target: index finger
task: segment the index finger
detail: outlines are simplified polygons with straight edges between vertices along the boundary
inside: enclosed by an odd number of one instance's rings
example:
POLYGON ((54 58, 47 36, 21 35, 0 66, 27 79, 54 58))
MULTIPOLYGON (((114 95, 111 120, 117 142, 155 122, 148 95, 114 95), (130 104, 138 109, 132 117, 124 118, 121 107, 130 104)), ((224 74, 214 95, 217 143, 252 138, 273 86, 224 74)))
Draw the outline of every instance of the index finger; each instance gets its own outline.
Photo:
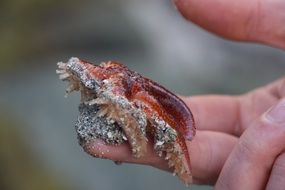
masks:
MULTIPOLYGON (((227 134, 223 133, 207 131, 198 131, 196 136, 192 142, 187 141, 188 150, 191 158, 192 173, 193 177, 194 183, 214 184, 217 179, 222 168, 228 156, 232 150, 237 141, 237 138, 227 134)), ((130 147, 127 143, 120 145, 115 146, 113 145, 108 145, 103 142, 104 141, 96 140, 87 143, 83 145, 84 150, 89 154, 96 157, 105 158, 116 161, 139 164, 150 165, 157 168, 170 171, 174 168, 169 168, 167 162, 156 154, 153 149, 153 144, 151 143, 148 144, 146 155, 142 157, 138 158, 133 157, 130 147)))

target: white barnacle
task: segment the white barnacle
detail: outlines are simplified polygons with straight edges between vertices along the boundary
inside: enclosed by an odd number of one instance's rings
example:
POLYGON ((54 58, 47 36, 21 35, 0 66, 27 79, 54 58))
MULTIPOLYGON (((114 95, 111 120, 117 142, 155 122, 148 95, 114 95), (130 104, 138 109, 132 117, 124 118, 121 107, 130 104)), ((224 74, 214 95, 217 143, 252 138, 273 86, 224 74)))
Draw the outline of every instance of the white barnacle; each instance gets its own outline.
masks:
POLYGON ((160 146, 164 144, 164 142, 162 141, 157 141, 155 145, 156 146, 160 146))
POLYGON ((62 62, 58 62, 57 64, 59 69, 66 69, 67 67, 66 68, 67 64, 62 62))
POLYGON ((127 137, 124 135, 121 137, 125 140, 127 140, 127 137))
POLYGON ((88 104, 91 106, 91 105, 100 104, 98 105, 103 104, 107 104, 108 101, 104 99, 100 98, 95 98, 97 99, 93 99, 89 101, 84 102, 88 104))
POLYGON ((62 69, 57 69, 56 72, 56 74, 62 74, 66 73, 66 70, 62 69))
POLYGON ((69 73, 62 73, 64 74, 60 74, 59 77, 62 81, 63 80, 71 76, 70 75, 69 73))
POLYGON ((112 132, 108 132, 107 134, 108 138, 112 138, 113 136, 112 132))

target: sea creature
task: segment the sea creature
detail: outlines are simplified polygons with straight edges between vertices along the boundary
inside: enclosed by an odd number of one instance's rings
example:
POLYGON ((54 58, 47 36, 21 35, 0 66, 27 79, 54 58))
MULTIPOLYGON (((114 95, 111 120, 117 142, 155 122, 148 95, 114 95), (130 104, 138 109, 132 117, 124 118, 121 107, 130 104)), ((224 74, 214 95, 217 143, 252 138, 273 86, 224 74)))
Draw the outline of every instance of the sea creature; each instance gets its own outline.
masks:
POLYGON ((57 72, 61 80, 69 81, 69 85, 66 91, 67 95, 73 91, 81 91, 81 103, 79 107, 80 114, 76 126, 79 139, 81 144, 92 139, 99 138, 110 144, 120 144, 127 141, 131 148, 134 157, 141 157, 147 152, 146 147, 148 142, 148 138, 153 138, 154 144, 154 149, 157 154, 167 160, 169 167, 173 168, 174 172, 184 183, 189 184, 192 182, 190 159, 186 143, 186 141, 191 141, 195 134, 195 125, 193 116, 190 110, 182 100, 174 94, 155 82, 142 76, 136 72, 130 70, 122 64, 112 61, 104 62, 99 65, 95 65, 77 58, 71 58, 67 63, 59 62, 57 72))

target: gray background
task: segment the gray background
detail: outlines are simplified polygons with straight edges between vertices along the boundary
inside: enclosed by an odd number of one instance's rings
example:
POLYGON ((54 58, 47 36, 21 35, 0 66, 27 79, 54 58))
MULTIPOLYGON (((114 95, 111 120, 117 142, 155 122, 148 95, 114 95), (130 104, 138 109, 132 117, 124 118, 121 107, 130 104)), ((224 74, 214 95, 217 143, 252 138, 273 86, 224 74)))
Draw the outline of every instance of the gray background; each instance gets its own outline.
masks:
MULTIPOLYGON (((125 164, 118 166, 107 160, 94 159, 83 152, 77 143, 74 125, 78 112, 77 107, 79 100, 78 94, 72 94, 67 100, 63 97, 66 84, 60 81, 55 73, 56 62, 65 61, 73 55, 96 63, 106 60, 117 60, 126 64, 131 68, 160 83, 178 94, 193 95, 210 93, 233 94, 240 94, 274 80, 283 75, 285 67, 285 55, 284 51, 260 45, 249 44, 227 41, 215 36, 184 20, 176 10, 170 0, 147 0, 141 1, 137 0, 75 1, 61 1, 39 2, 30 0, 25 3, 4 1, 2 8, 2 17, 0 38, 1 42, 0 53, 1 62, 0 79, 0 125, 2 129, 8 130, 8 123, 12 123, 29 152, 30 158, 42 168, 40 173, 44 172, 63 188, 91 190, 134 189, 140 190, 149 189, 188 189, 178 179, 170 174, 151 167, 125 164)), ((7 189, 12 189, 12 183, 2 180, 7 189)), ((190 189, 211 189, 210 187, 194 186, 190 189)), ((1 146, 12 147, 8 141, 3 141, 1 146)), ((6 164, 11 168, 15 165, 8 160, 6 164)), ((19 159, 18 163, 25 165, 26 163, 19 159)), ((17 184, 17 178, 11 175, 11 176, 17 184)), ((31 185, 35 182, 31 178, 31 185)), ((9 138, 13 141, 14 135, 9 138)), ((28 166, 25 171, 31 170, 28 166)), ((7 153, 2 153, 1 158, 7 153)))

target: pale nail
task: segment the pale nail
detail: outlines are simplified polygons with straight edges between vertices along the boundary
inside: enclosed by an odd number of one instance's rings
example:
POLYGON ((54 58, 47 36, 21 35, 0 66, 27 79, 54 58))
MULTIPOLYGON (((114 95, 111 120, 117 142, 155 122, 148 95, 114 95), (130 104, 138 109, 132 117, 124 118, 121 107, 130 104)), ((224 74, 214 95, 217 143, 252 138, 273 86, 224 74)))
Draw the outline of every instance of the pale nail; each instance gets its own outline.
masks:
POLYGON ((265 118, 271 122, 276 123, 284 123, 285 121, 285 101, 283 100, 273 107, 265 114, 265 118))

